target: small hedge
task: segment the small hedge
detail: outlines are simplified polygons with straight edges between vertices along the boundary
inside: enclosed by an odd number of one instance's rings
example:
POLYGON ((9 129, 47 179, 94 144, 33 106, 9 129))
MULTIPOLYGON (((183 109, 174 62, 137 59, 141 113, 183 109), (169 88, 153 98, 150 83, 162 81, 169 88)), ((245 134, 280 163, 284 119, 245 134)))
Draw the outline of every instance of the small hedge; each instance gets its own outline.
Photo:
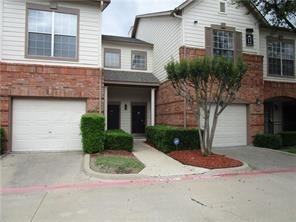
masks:
POLYGON ((106 131, 105 136, 105 149, 116 150, 125 150, 131 152, 133 148, 133 139, 132 135, 122 130, 118 129, 119 130, 110 130, 106 131))
POLYGON ((282 145, 285 146, 292 146, 296 145, 296 131, 285 131, 287 132, 282 132, 278 134, 282 137, 282 145))
POLYGON ((4 147, 5 137, 5 133, 3 128, 0 128, 0 153, 1 155, 4 151, 4 147))
POLYGON ((104 149, 104 143, 105 135, 104 131, 105 125, 105 117, 97 113, 86 113, 88 114, 84 114, 81 118, 81 124, 80 126, 82 138, 83 151, 87 153, 91 153, 102 152, 104 149))
POLYGON ((253 144, 254 146, 267 148, 278 149, 281 147, 281 137, 280 135, 266 134, 258 134, 254 137, 253 144))
POLYGON ((157 125, 155 126, 150 126, 146 127, 146 134, 147 142, 152 144, 159 150, 163 152, 169 152, 177 150, 192 149, 197 149, 200 147, 198 131, 197 129, 188 129, 163 125, 157 125), (174 139, 177 138, 180 140, 180 144, 177 147, 174 143, 174 139))

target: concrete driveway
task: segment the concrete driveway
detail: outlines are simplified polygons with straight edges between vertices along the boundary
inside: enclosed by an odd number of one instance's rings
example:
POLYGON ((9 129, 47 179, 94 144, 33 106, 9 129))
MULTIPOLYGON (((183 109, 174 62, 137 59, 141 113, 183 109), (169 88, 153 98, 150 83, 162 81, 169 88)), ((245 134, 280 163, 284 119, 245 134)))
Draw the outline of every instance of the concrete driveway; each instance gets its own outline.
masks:
POLYGON ((81 171, 82 153, 76 152, 60 153, 11 154, 1 159, 1 177, 2 189, 0 193, 1 203, 1 221, 5 222, 42 221, 85 221, 89 222, 96 221, 129 221, 147 221, 176 222, 199 221, 203 222, 216 221, 240 222, 247 221, 269 222, 278 221, 285 222, 296 221, 295 207, 296 201, 296 156, 287 155, 269 150, 265 150, 249 147, 233 149, 220 149, 215 152, 224 153, 250 163, 254 168, 263 170, 273 168, 290 169, 286 171, 256 173, 226 175, 214 176, 204 175, 194 178, 186 177, 175 180, 161 180, 119 181, 115 182, 109 181, 104 182, 87 176, 81 171))
POLYGON ((275 150, 250 146, 246 146, 242 147, 222 148, 216 148, 212 151, 219 154, 223 154, 245 162, 249 164, 252 169, 258 169, 283 168, 291 168, 296 167, 296 155, 284 152, 279 152, 275 150))
POLYGON ((1 185, 3 187, 19 187, 34 186, 50 184, 69 183, 80 181, 88 180, 88 178, 82 171, 83 152, 64 152, 54 153, 50 152, 46 153, 42 153, 18 153, 10 154, 1 159, 1 174, 2 172, 1 185))

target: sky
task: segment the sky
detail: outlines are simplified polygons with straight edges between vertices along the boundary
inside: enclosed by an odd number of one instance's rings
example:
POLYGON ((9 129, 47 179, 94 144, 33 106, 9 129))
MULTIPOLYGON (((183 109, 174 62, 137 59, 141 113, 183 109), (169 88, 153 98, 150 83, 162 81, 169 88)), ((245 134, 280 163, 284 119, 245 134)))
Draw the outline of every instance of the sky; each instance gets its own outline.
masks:
POLYGON ((111 0, 111 4, 103 11, 103 34, 116 35, 123 36, 127 36, 130 28, 133 24, 136 15, 160 11, 171 10, 180 5, 180 4, 186 0, 111 0))

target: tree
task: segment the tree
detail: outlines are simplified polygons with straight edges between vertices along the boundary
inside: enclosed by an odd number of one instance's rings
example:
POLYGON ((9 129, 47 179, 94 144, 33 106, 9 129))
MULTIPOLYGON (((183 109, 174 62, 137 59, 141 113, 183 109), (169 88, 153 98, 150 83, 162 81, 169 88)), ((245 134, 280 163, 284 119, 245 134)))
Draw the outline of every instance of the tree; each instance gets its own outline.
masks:
POLYGON ((296 29, 295 25, 296 19, 296 1, 294 0, 231 0, 231 2, 238 5, 243 4, 247 4, 255 6, 265 18, 270 21, 271 25, 277 27, 283 27, 288 28, 295 31, 296 29))
POLYGON ((191 60, 184 59, 179 62, 169 62, 165 67, 169 78, 178 95, 184 97, 188 103, 196 118, 197 124, 199 127, 199 137, 201 145, 202 155, 207 156, 211 154, 213 140, 217 124, 218 118, 225 108, 235 100, 237 91, 238 91, 241 85, 241 81, 247 70, 246 66, 240 58, 236 62, 220 57, 211 58, 207 57, 199 58, 197 57, 191 60), (203 127, 203 131, 200 129, 200 121, 202 114, 204 118, 203 127), (210 124, 210 117, 213 110, 213 122, 210 124))

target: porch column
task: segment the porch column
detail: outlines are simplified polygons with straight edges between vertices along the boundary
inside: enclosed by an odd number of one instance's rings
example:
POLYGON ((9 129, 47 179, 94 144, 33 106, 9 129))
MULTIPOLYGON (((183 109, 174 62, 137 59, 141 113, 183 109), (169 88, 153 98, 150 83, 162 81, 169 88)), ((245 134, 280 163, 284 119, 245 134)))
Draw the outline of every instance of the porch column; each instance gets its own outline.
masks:
POLYGON ((108 86, 104 86, 104 108, 105 124, 105 130, 107 130, 107 126, 108 120, 107 121, 108 116, 107 118, 108 114, 108 86))
POLYGON ((155 124, 155 88, 151 88, 151 125, 154 126, 155 124))

